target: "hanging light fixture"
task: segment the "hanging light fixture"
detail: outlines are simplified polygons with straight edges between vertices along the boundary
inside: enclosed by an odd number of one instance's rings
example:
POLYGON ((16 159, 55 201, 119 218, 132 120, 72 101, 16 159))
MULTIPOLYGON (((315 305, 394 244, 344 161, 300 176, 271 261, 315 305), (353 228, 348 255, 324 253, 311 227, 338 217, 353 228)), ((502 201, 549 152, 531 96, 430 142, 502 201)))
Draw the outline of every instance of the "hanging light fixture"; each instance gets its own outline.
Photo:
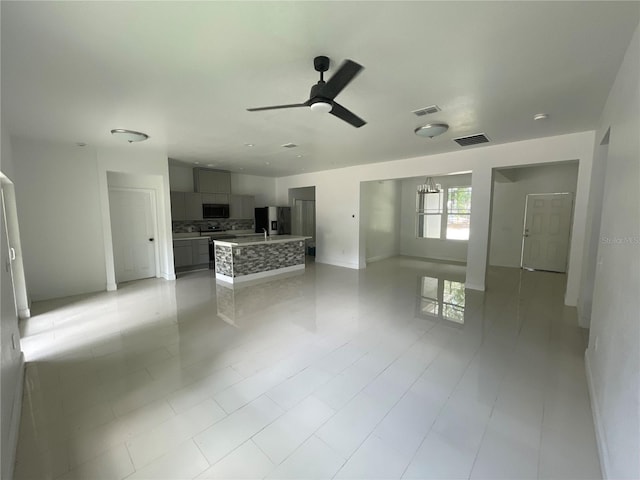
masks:
POLYGON ((417 192, 423 194, 440 193, 441 189, 441 184, 436 184, 432 177, 426 177, 425 183, 417 186, 417 192))

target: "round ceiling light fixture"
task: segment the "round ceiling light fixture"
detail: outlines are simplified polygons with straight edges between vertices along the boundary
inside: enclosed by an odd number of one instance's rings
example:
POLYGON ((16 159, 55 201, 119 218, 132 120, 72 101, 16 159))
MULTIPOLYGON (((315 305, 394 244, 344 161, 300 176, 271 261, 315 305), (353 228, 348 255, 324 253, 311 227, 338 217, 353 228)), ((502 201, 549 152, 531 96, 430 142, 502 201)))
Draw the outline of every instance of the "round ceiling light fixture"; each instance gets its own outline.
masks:
POLYGON ((130 143, 143 141, 148 139, 150 137, 144 133, 131 130, 123 129, 112 129, 111 134, 126 141, 130 143))
POLYGON ((533 116, 534 120, 545 120, 549 118, 549 115, 545 113, 539 113, 533 116))
POLYGON ((416 135, 427 138, 431 138, 435 137, 444 133, 448 130, 449 126, 444 123, 431 123, 415 129, 414 132, 416 135))
POLYGON ((332 110, 333 106, 330 102, 321 100, 311 104, 311 106, 310 107, 312 111, 320 113, 328 113, 332 110))

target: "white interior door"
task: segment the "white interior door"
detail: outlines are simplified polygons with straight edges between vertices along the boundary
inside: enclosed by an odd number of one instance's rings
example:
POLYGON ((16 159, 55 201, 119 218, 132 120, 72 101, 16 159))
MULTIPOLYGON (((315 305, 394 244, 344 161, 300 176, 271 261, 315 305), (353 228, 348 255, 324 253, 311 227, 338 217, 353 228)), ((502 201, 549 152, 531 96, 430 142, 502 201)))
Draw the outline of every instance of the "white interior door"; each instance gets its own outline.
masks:
POLYGON ((154 192, 150 190, 110 189, 109 193, 112 236, 116 281, 123 282, 156 276, 156 268, 155 209, 154 192))
POLYGON ((560 272, 566 272, 570 235, 573 198, 571 193, 559 193, 557 194, 531 194, 527 195, 525 210, 525 219, 523 236, 522 267, 530 269, 560 272))

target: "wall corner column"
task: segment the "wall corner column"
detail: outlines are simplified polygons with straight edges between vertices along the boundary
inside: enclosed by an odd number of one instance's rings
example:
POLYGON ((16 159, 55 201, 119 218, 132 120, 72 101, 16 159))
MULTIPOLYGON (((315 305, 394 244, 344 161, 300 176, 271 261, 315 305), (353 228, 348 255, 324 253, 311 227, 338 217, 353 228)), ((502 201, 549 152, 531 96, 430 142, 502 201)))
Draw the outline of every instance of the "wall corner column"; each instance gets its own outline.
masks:
POLYGON ((492 181, 492 169, 488 166, 477 167, 472 170, 472 187, 470 232, 467 257, 467 268, 465 284, 465 288, 484 291, 488 256, 490 224, 492 181))

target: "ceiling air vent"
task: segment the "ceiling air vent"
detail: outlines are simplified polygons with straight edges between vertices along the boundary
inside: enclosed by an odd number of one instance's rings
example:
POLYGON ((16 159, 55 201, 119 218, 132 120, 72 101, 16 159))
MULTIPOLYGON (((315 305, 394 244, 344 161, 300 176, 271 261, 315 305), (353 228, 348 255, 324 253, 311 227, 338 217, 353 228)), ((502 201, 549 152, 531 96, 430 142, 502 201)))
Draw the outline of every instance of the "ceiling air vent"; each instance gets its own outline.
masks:
POLYGON ((296 148, 297 146, 296 144, 292 143, 288 143, 281 145, 281 147, 286 148, 296 148))
POLYGON ((483 143, 487 143, 491 140, 483 133, 478 133, 480 134, 470 135, 470 136, 454 138, 453 140, 461 146, 464 147, 483 143))
POLYGON ((411 112, 417 116, 423 116, 441 111, 441 109, 436 105, 433 105, 426 107, 413 111, 411 112))

